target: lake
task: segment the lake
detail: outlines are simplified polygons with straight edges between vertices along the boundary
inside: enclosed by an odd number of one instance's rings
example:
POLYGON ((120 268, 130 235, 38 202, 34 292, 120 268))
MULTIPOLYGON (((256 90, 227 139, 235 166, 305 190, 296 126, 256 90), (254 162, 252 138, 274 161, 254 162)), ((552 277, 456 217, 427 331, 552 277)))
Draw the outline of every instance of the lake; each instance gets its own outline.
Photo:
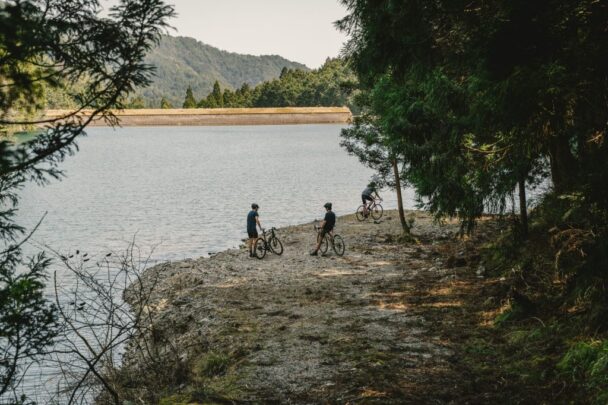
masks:
MULTIPOLYGON (((44 187, 29 185, 23 190, 18 222, 31 227, 47 212, 46 217, 33 239, 37 245, 46 245, 65 253, 77 250, 94 253, 123 250, 132 239, 144 250, 154 248, 153 258, 159 260, 175 260, 201 256, 239 245, 245 236, 245 218, 252 202, 258 202, 261 223, 264 227, 292 225, 322 218, 324 213, 323 204, 331 200, 337 215, 352 213, 360 203, 360 194, 373 173, 338 145, 341 125, 295 125, 287 126, 93 128, 79 142, 80 151, 61 165, 67 177, 44 187)), ((396 199, 393 193, 383 193, 385 208, 396 208, 396 199)), ((412 195, 407 195, 406 206, 413 206, 412 195)))

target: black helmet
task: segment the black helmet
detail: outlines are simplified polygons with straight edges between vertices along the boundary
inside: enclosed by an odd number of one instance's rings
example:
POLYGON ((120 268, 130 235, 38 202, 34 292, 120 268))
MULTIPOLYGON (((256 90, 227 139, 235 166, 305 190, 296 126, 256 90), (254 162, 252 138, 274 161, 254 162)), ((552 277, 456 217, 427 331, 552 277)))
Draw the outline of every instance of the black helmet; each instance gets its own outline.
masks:
POLYGON ((328 202, 324 204, 324 208, 331 210, 332 208, 332 203, 330 202, 328 202))
POLYGON ((260 206, 256 203, 252 203, 251 208, 254 209, 258 209, 259 207, 260 206))

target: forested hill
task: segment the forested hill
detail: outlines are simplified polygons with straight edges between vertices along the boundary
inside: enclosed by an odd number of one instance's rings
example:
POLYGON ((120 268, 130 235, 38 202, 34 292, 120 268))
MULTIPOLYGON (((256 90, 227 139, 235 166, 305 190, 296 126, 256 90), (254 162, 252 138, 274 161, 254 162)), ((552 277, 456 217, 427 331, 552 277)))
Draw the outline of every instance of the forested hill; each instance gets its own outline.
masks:
POLYGON ((278 55, 268 55, 258 56, 238 54, 224 51, 188 37, 181 37, 163 36, 160 44, 147 56, 146 61, 158 68, 152 85, 138 92, 145 100, 147 104, 157 105, 163 96, 174 105, 182 104, 187 87, 190 86, 195 94, 207 94, 211 91, 216 80, 224 87, 236 89, 244 83, 254 86, 262 82, 278 78, 283 68, 309 70, 305 65, 290 61, 278 55))

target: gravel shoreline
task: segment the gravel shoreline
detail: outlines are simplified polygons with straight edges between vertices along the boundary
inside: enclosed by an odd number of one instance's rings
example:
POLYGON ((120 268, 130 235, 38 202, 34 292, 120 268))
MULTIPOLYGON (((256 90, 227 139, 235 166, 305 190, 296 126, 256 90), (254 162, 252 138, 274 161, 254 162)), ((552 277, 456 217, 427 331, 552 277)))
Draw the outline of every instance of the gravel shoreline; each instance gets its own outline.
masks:
MULTIPOLYGON (((389 211, 378 221, 358 222, 353 215, 338 217, 336 230, 346 241, 346 253, 342 258, 330 251, 326 256, 309 257, 315 238, 312 223, 286 227, 276 230, 286 250, 281 257, 269 252, 264 260, 250 259, 244 247, 223 251, 211 257, 160 264, 145 271, 144 280, 159 279, 149 307, 156 342, 166 353, 173 352, 188 368, 179 387, 162 387, 167 392, 204 396, 236 401, 295 403, 346 402, 359 398, 382 399, 382 403, 400 403, 417 400, 421 394, 413 386, 425 387, 441 373, 448 373, 453 350, 434 330, 436 310, 440 312, 457 304, 450 302, 434 304, 427 308, 419 305, 420 290, 427 282, 440 289, 452 286, 461 273, 449 263, 457 253, 454 243, 459 226, 456 222, 437 224, 427 212, 409 211, 406 216, 414 219, 413 233, 418 238, 417 242, 403 243, 399 241, 400 225, 396 211, 389 211), (222 363, 215 371, 208 371, 211 361, 222 363)), ((129 367, 145 373, 145 366, 131 356, 129 367)))

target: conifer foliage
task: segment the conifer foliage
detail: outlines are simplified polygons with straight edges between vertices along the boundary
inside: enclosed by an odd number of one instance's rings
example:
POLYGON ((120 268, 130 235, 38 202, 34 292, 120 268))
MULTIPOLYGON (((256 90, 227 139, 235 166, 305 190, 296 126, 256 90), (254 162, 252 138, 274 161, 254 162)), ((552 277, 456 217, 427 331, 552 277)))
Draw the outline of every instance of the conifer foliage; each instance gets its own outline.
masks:
POLYGON ((56 310, 43 294, 49 260, 43 253, 27 258, 22 255, 22 246, 29 237, 14 219, 19 201, 18 190, 29 180, 43 185, 50 179, 62 177, 58 164, 67 156, 77 151, 76 140, 92 120, 104 119, 113 125, 116 121, 109 108, 122 108, 128 95, 135 87, 148 85, 153 68, 143 62, 145 54, 157 43, 169 17, 173 16, 173 9, 161 0, 122 0, 104 16, 100 15, 100 3, 96 0, 18 0, 0 3, 0 129, 9 132, 25 126, 43 126, 41 133, 29 142, 14 144, 7 140, 0 141, 0 270, 0 399, 22 400, 13 395, 23 370, 49 348, 58 329, 56 310), (59 119, 42 119, 37 112, 46 89, 60 90, 76 103, 74 110, 59 119), (77 114, 83 109, 91 110, 92 114, 84 118, 77 114))

